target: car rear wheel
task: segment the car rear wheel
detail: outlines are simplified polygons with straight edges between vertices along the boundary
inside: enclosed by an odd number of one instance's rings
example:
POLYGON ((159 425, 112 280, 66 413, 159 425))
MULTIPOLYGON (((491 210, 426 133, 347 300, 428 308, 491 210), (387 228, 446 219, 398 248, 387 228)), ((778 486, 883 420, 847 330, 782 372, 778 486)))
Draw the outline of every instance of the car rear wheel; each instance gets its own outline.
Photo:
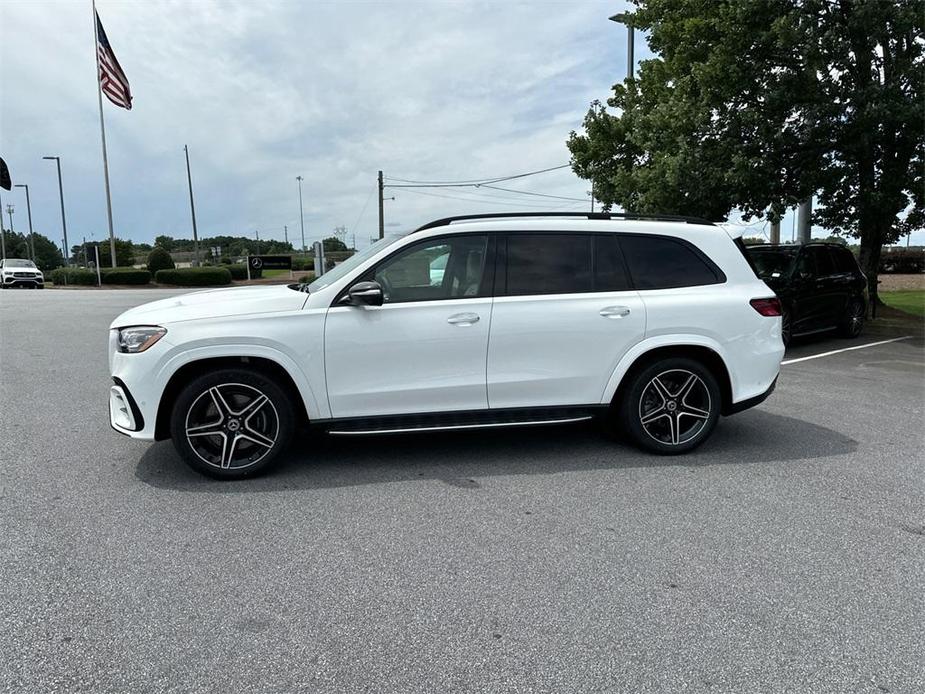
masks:
POLYGON ((175 403, 171 418, 171 435, 175 447, 188 465, 203 474, 220 479, 238 479, 252 476, 267 469, 291 441, 294 429, 293 405, 287 393, 272 379, 256 371, 241 369, 223 369, 200 376, 181 391, 175 403))
POLYGON ((710 436, 716 424, 721 410, 721 394, 716 378, 701 362, 684 358, 669 358, 654 362, 633 375, 624 394, 620 414, 623 428, 637 445, 651 452, 667 455, 682 453, 694 449, 710 436))
POLYGON ((845 337, 852 338, 858 337, 861 333, 863 328, 865 315, 865 308, 863 302, 858 298, 852 298, 848 302, 844 316, 840 325, 840 334, 845 337))

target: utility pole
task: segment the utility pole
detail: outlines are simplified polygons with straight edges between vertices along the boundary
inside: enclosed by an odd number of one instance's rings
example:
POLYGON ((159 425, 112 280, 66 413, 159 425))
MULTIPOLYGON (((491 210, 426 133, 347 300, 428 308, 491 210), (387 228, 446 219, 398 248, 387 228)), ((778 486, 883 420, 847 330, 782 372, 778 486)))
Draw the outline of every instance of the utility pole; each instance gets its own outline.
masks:
POLYGON ((287 225, 284 225, 284 240, 287 245, 288 243, 288 229, 287 225))
POLYGON ((186 160, 186 166, 187 170, 191 212, 194 244, 194 266, 198 267, 200 264, 200 259, 198 237, 193 194, 188 150, 188 146, 184 144, 184 149, 186 160))
POLYGON ((302 184, 303 177, 300 175, 295 178, 298 182, 299 194, 300 219, 302 248, 303 258, 306 254, 306 250, 304 228, 304 215, 303 211, 302 184))
POLYGON ((13 205, 8 203, 6 208, 10 223, 10 233, 14 233, 13 219, 12 215, 13 215, 15 209, 13 205))
POLYGON ((31 258, 34 263, 35 261, 34 233, 33 229, 31 215, 31 204, 29 192, 29 188, 27 184, 16 184, 15 187, 20 187, 25 189, 27 204, 27 214, 29 227, 30 237, 31 258))
POLYGON ((379 239, 384 239, 384 203, 383 196, 384 188, 383 173, 380 169, 378 172, 378 194, 379 226, 379 239))
POLYGON ((63 233, 64 253, 65 265, 70 266, 69 260, 70 258, 70 250, 68 245, 66 223, 65 211, 63 193, 63 187, 61 170, 60 157, 56 156, 46 156, 42 159, 49 160, 55 160, 57 166, 57 170, 59 186, 59 194, 63 233))
POLYGON ((259 230, 255 230, 256 245, 256 249, 257 251, 256 255, 260 255, 260 247, 259 230))

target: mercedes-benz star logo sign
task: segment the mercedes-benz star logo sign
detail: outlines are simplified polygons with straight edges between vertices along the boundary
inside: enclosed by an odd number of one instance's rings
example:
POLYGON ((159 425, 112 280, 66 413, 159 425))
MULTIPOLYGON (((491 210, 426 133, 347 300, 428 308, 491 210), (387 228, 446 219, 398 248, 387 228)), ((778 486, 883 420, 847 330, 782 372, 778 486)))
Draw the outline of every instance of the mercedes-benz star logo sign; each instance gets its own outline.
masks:
POLYGON ((261 268, 263 263, 262 259, 258 257, 255 257, 250 260, 252 268, 258 269, 261 268))

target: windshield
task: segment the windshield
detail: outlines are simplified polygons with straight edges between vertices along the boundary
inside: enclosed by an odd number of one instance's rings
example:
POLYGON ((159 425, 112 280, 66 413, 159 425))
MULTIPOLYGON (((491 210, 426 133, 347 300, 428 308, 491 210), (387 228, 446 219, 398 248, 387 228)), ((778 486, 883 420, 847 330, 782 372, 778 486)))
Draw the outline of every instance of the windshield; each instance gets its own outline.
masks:
POLYGON ((750 250, 750 255, 752 262, 759 277, 763 279, 780 277, 789 274, 792 262, 796 256, 796 251, 793 249, 766 249, 758 250, 750 250))
POLYGON ((308 288, 309 293, 319 291, 347 275, 370 257, 401 239, 405 235, 396 235, 380 240, 342 262, 310 284, 308 288))
POLYGON ((36 268, 36 266, 31 260, 19 259, 6 259, 3 265, 6 268, 11 268, 15 267, 22 268, 36 268))

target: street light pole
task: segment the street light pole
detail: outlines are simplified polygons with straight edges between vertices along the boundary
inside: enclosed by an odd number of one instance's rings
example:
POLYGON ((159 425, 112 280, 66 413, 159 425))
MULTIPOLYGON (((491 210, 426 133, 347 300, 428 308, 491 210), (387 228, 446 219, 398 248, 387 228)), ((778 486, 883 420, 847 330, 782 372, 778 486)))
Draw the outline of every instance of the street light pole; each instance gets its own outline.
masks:
POLYGON ((0 201, 0 255, 0 259, 5 261, 6 257, 5 240, 5 232, 3 228, 2 213, 3 210, 2 205, 2 201, 0 201))
POLYGON ((610 20, 625 25, 628 31, 627 50, 627 79, 633 78, 634 73, 634 27, 632 23, 633 14, 629 13, 620 13, 609 17, 610 20))
POLYGON ((70 251, 67 238, 66 222, 63 192, 62 175, 61 170, 60 157, 56 156, 46 156, 42 159, 49 160, 55 160, 57 166, 57 170, 59 186, 59 193, 63 233, 64 251, 65 266, 69 266, 70 251))
POLYGON ((186 160, 186 165, 188 177, 188 183, 190 200, 192 223, 194 246, 194 253, 195 265, 197 268, 200 264, 200 259, 198 237, 193 194, 188 150, 188 146, 184 144, 184 149, 186 160))
POLYGON ((379 239, 384 239, 384 202, 383 198, 384 186, 383 173, 380 169, 378 172, 378 200, 379 222, 379 239))
POLYGON ((302 184, 303 177, 300 175, 295 178, 298 182, 300 209, 300 214, 301 234, 303 257, 306 255, 306 249, 304 231, 304 215, 303 211, 302 184))
POLYGON ((30 236, 31 256, 32 261, 35 262, 34 232, 33 229, 31 215, 31 205, 28 184, 16 184, 15 187, 21 187, 25 189, 27 204, 27 215, 28 219, 30 236))

